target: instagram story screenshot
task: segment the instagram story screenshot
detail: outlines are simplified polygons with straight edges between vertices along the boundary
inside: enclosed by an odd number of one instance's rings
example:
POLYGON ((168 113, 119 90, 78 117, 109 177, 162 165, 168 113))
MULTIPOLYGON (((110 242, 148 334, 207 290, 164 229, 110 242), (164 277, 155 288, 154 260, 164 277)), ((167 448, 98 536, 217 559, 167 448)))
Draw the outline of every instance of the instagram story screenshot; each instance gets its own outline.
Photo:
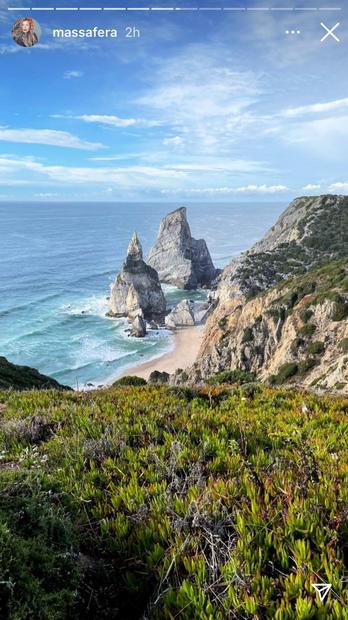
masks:
POLYGON ((348 620, 348 0, 0 0, 0 423, 0 619, 9 620, 348 620))

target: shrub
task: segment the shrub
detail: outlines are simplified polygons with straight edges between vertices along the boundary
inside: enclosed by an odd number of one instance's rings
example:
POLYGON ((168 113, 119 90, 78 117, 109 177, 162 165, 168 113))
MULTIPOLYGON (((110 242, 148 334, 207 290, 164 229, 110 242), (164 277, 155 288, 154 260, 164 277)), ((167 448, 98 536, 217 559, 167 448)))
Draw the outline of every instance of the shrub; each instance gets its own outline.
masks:
POLYGON ((242 340, 242 344, 250 342, 253 340, 253 332, 252 328, 248 327, 247 326, 244 330, 242 340))
POLYGON ((299 330, 299 333, 302 335, 309 337, 313 335, 316 329, 316 327, 314 324, 310 323, 306 323, 306 324, 302 326, 299 330))
POLYGON ((164 384, 168 383, 170 375, 166 372, 165 371, 161 372, 157 370, 156 370, 152 372, 151 373, 147 382, 154 385, 159 384, 164 384))
POLYGON ((208 382, 210 385, 233 384, 237 383, 241 385, 245 383, 252 383, 255 379, 255 374, 253 373, 238 369, 233 369, 235 370, 224 371, 216 374, 209 378, 208 382))
POLYGON ((298 364, 294 362, 287 362, 285 363, 279 367, 277 375, 276 375, 274 380, 274 384, 281 384, 283 383, 297 374, 298 370, 298 364))
POLYGON ((333 322, 334 321, 340 321, 345 319, 348 315, 348 304, 342 297, 340 300, 335 302, 335 305, 332 317, 333 322))
POLYGON ((305 343, 304 339, 299 337, 296 337, 293 341, 290 349, 293 355, 297 355, 299 348, 303 346, 305 343))
POLYGON ((221 330, 224 330, 227 324, 227 316, 223 316, 218 322, 218 325, 221 330))
POLYGON ((324 352, 325 351, 325 347, 323 342, 321 341, 313 341, 308 344, 308 352, 311 354, 320 354, 324 352))
POLYGON ((303 310, 302 310, 300 314, 300 317, 303 323, 308 323, 313 314, 313 311, 307 308, 303 310))
POLYGON ((300 375, 304 375, 316 365, 317 365, 318 361, 316 359, 312 358, 308 358, 305 360, 301 361, 298 365, 298 374, 300 375))
POLYGON ((144 378, 136 376, 128 375, 130 376, 126 376, 122 377, 113 383, 114 386, 143 386, 147 384, 147 382, 144 378))
POLYGON ((348 353, 348 338, 345 338, 340 341, 339 346, 340 350, 344 353, 348 353))

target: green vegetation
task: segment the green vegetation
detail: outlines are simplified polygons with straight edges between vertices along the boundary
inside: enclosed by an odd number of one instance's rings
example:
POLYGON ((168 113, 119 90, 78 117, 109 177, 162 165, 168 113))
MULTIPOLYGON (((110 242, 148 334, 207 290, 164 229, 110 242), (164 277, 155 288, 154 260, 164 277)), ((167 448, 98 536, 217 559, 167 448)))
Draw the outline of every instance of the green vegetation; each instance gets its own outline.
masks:
POLYGON ((244 330, 242 338, 242 344, 251 342, 252 341, 254 337, 252 328, 248 327, 247 326, 244 330))
POLYGON ((69 390, 69 387, 61 385, 53 379, 40 373, 35 369, 25 366, 21 366, 10 363, 5 357, 0 357, 0 389, 9 389, 22 390, 38 388, 39 389, 56 389, 69 390))
POLYGON ((85 393, 46 391, 0 393, 0 453, 0 617, 5 620, 34 620, 156 619, 208 620, 245 619, 308 620, 346 620, 348 605, 347 575, 348 565, 348 462, 347 458, 348 400, 323 398, 291 390, 273 389, 258 385, 256 390, 211 386, 197 390, 151 386, 113 388, 85 393), (311 584, 330 581, 333 591, 322 605, 311 584))
POLYGON ((298 373, 298 364, 294 362, 287 362, 278 368, 278 375, 270 377, 270 383, 274 385, 279 385, 283 383, 298 373))
POLYGON ((274 303, 268 313, 277 312, 279 313, 282 308, 288 315, 289 311, 289 300, 292 301, 291 309, 296 307, 304 298, 308 298, 304 307, 301 311, 300 316, 301 320, 306 324, 313 315, 313 310, 311 306, 321 303, 326 299, 333 301, 340 310, 346 312, 347 301, 345 298, 345 285, 348 274, 348 270, 347 259, 337 261, 330 261, 318 269, 309 271, 304 275, 292 279, 291 281, 285 280, 277 285, 280 294, 278 299, 274 303))
POLYGON ((226 315, 219 320, 218 325, 221 330, 224 330, 226 327, 228 318, 226 315))
POLYGON ((313 310, 307 308, 300 312, 300 317, 303 322, 304 323, 308 323, 313 314, 313 310))
POLYGON ((302 377, 317 364, 317 360, 314 358, 308 358, 298 362, 287 362, 279 367, 277 375, 271 375, 268 380, 271 385, 281 385, 296 377, 302 377))
POLYGON ((238 369, 229 370, 214 374, 209 380, 207 384, 213 385, 232 384, 236 384, 241 385, 246 383, 250 383, 255 381, 255 374, 253 373, 238 369))
POLYGON ((161 384, 165 384, 169 382, 169 377, 170 377, 169 373, 168 373, 164 371, 163 372, 155 370, 155 371, 151 372, 150 376, 149 377, 149 383, 155 385, 161 384))
POLYGON ((310 354, 320 354, 324 352, 325 351, 325 347, 323 342, 321 341, 313 341, 308 344, 308 348, 307 349, 310 354))
POLYGON ((348 338, 345 338, 340 341, 339 346, 340 350, 344 353, 348 353, 348 338))
POLYGON ((115 381, 113 385, 116 386, 143 386, 147 384, 147 381, 143 378, 136 376, 128 375, 123 377, 122 377, 116 381, 115 381))
POLYGON ((306 323, 298 330, 299 334, 300 334, 304 336, 311 337, 314 333, 316 329, 316 327, 314 324, 310 323, 306 323))
POLYGON ((291 351, 293 355, 297 356, 299 349, 305 345, 306 343, 304 339, 299 337, 296 337, 293 341, 291 345, 291 351))

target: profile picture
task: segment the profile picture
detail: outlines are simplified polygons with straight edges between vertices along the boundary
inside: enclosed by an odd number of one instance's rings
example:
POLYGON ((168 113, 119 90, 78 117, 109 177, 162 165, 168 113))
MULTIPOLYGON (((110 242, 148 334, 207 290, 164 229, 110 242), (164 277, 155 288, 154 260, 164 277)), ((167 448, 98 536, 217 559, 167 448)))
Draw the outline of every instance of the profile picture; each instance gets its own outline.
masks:
POLYGON ((15 42, 19 45, 23 47, 32 47, 38 43, 41 35, 41 29, 37 21, 30 17, 23 17, 18 19, 17 19, 12 29, 12 36, 15 42))

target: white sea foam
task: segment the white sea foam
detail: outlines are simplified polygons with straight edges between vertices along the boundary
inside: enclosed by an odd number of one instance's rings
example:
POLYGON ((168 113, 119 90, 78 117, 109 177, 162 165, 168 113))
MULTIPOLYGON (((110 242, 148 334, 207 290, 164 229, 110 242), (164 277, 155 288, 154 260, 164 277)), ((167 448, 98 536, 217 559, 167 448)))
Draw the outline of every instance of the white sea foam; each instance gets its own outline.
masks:
POLYGON ((107 300, 105 296, 97 296, 93 295, 93 296, 83 299, 77 303, 65 304, 61 307, 61 311, 64 313, 75 316, 83 314, 86 314, 98 316, 105 318, 106 313, 108 308, 108 304, 107 300))

